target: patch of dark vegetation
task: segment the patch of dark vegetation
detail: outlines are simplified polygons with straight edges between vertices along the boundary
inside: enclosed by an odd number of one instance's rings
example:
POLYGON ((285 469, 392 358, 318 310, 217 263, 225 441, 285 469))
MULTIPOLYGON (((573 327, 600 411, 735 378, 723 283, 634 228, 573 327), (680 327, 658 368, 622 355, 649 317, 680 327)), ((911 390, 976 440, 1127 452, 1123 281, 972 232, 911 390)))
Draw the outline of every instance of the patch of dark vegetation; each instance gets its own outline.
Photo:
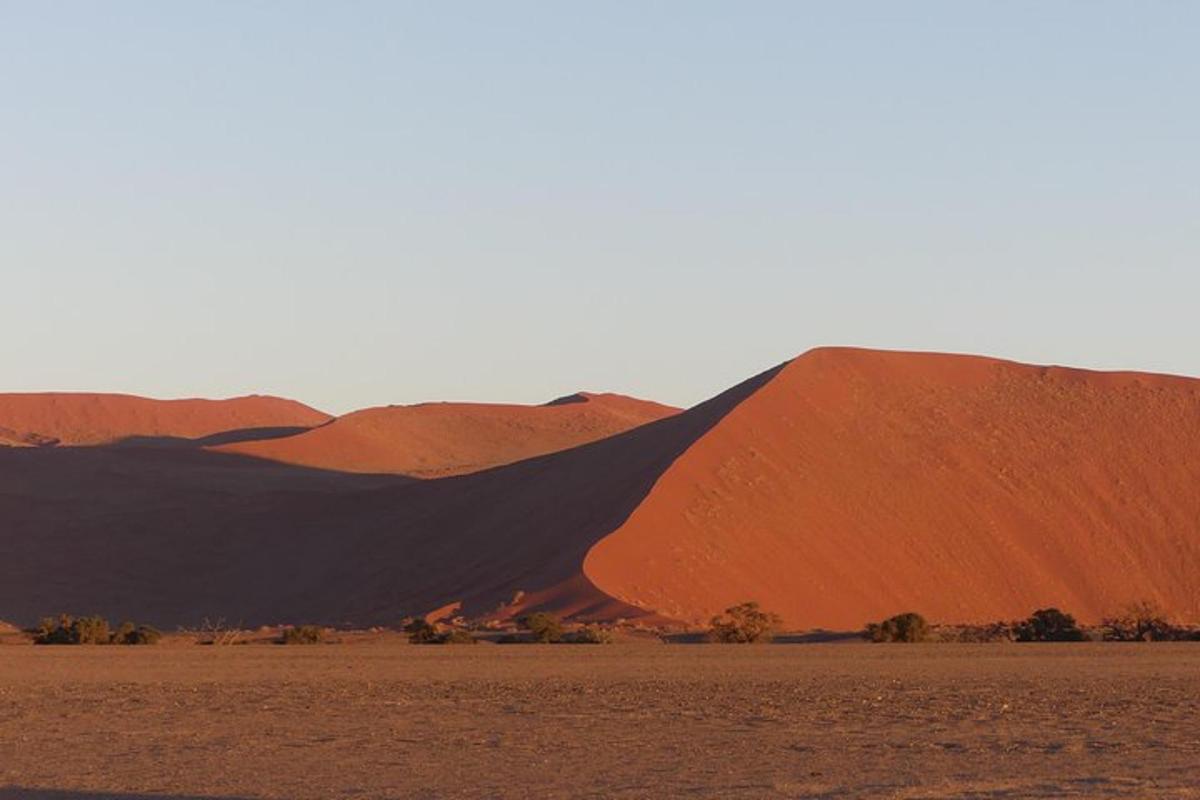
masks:
POLYGON ((125 622, 115 631, 111 631, 107 620, 99 616, 74 617, 64 614, 56 618, 44 618, 34 632, 33 643, 51 645, 146 645, 157 644, 161 638, 161 633, 151 626, 125 622))
POLYGON ((1015 639, 1019 642, 1084 642, 1089 638, 1076 622, 1073 616, 1056 608, 1037 609, 1028 619, 1014 625, 1015 639))
POLYGON ((1102 638, 1107 641, 1133 642, 1138 641, 1187 641, 1199 638, 1197 632, 1170 622, 1159 606, 1149 601, 1141 601, 1128 606, 1118 615, 1104 619, 1101 624, 1102 638))
POLYGON ((324 643, 326 637, 324 628, 314 625, 301 625, 285 628, 281 631, 278 643, 286 645, 312 645, 324 643))
POLYGON ((407 622, 403 627, 404 631, 409 635, 409 642, 413 644, 463 645, 472 645, 477 644, 477 640, 469 631, 455 628, 443 631, 423 618, 416 618, 407 622))
POLYGON ((559 618, 546 612, 536 612, 520 617, 517 621, 519 626, 530 633, 535 643, 557 643, 562 641, 564 637, 564 632, 562 624, 559 618))
POLYGON ((611 644, 614 640, 611 630, 597 624, 588 624, 566 634, 563 641, 570 644, 611 644))
POLYGON ((990 643, 1015 641, 1014 623, 1002 622, 996 622, 985 624, 943 625, 931 626, 931 639, 939 642, 962 643, 990 643))
POLYGON ((776 614, 762 610, 757 602, 749 601, 726 609, 723 615, 714 616, 711 621, 707 639, 714 643, 733 644, 769 643, 782 626, 782 619, 776 614))
POLYGON ((907 612, 896 615, 877 623, 868 623, 865 630, 865 637, 873 642, 882 643, 915 643, 927 641, 930 637, 930 626, 923 616, 915 612, 907 612))

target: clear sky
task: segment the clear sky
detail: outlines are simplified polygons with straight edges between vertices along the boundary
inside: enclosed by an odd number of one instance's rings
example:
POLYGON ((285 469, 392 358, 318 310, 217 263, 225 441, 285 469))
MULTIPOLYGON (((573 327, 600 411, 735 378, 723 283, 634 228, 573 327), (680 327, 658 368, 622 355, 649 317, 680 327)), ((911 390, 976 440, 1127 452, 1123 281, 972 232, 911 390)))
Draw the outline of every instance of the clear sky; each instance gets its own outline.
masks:
POLYGON ((365 405, 444 399, 538 402, 579 389, 619 391, 687 405, 817 344, 843 344, 985 353, 1036 362, 1200 374, 1200 4, 1185 2, 628 2, 578 3, 0 2, 0 390, 105 390, 167 397, 281 393, 337 413, 365 405))

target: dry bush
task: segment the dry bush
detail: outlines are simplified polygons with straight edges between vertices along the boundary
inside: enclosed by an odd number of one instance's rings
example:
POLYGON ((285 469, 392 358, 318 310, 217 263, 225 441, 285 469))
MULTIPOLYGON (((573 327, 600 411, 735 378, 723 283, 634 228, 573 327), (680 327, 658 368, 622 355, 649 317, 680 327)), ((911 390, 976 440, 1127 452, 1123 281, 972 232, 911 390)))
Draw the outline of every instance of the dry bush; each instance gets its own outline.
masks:
POLYGON ((325 631, 322 627, 313 625, 301 625, 284 629, 281 633, 279 643, 287 645, 307 645, 324 643, 325 637, 325 631))
POLYGON ((929 640, 929 625, 923 616, 915 612, 906 612, 889 618, 877 623, 868 623, 865 632, 867 638, 873 642, 917 643, 929 640))
POLYGON ((1108 641, 1177 641, 1189 639, 1192 632, 1172 624, 1158 605, 1150 601, 1140 601, 1129 605, 1118 616, 1104 619, 1101 624, 1103 638, 1108 641))
POLYGON ((588 624, 564 636, 564 642, 575 644, 611 644, 613 640, 612 630, 597 624, 588 624))
POLYGON ((227 624, 224 618, 219 618, 215 621, 205 618, 201 624, 199 629, 193 633, 196 645, 227 646, 239 643, 242 633, 240 626, 231 626, 227 624))
POLYGON ((723 615, 714 616, 711 621, 708 636, 710 641, 718 643, 738 643, 742 644, 770 642, 782 625, 782 619, 776 614, 762 610, 757 602, 749 601, 726 609, 723 615))
POLYGON ((1086 635, 1076 622, 1073 616, 1058 609, 1054 607, 1036 610, 1029 618, 1015 626, 1016 642, 1081 642, 1087 639, 1086 635))
POLYGON ((151 645, 159 643, 162 637, 162 633, 150 625, 139 625, 132 622, 124 622, 112 636, 111 640, 113 644, 132 645, 151 645))
POLYGON ((1005 622, 995 622, 991 623, 974 625, 970 624, 958 625, 937 626, 933 628, 933 636, 937 641, 961 643, 978 643, 1011 642, 1015 640, 1015 634, 1013 624, 1005 622))

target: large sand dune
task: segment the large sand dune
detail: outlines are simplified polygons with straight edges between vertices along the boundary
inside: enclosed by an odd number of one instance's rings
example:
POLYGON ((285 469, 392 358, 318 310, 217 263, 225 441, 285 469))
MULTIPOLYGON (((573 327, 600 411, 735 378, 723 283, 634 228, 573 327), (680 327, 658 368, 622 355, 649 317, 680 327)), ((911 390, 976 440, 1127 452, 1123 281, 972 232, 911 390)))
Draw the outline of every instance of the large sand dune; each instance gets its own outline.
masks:
POLYGON ((619 599, 692 621, 746 598, 756 598, 796 625, 847 627, 910 608, 942 621, 980 621, 1023 616, 1037 606, 1059 605, 1092 622, 1134 600, 1148 598, 1191 620, 1200 619, 1200 381, 1154 375, 1036 367, 984 358, 824 348, 797 358, 687 450, 622 527, 591 550, 584 570, 598 587, 619 599))
POLYGON ((1113 374, 1028 366, 984 358, 824 348, 770 370, 695 408, 580 446, 465 475, 431 480, 316 469, 212 450, 145 448, 0 448, 0 616, 23 622, 60 609, 182 625, 218 616, 251 624, 280 621, 386 623, 458 602, 468 615, 508 614, 539 607, 584 618, 651 617, 695 622, 733 602, 757 598, 798 627, 856 628, 866 620, 912 608, 943 622, 1020 617, 1039 605, 1060 604, 1089 622, 1135 599, 1152 599, 1183 620, 1200 621, 1200 381, 1131 373, 1113 374))
POLYGON ((135 438, 198 439, 218 435, 259 430, 302 429, 326 423, 331 417, 298 402, 270 396, 251 396, 222 400, 191 399, 179 400, 159 400, 120 394, 75 393, 0 393, 0 444, 24 446, 109 444, 135 438))
POLYGON ((540 406, 469 403, 440 403, 372 408, 345 415, 324 426, 293 437, 225 445, 220 449, 285 463, 360 473, 392 473, 427 478, 464 474, 545 454, 604 438, 648 422, 678 413, 679 409, 618 395, 580 393, 540 406))

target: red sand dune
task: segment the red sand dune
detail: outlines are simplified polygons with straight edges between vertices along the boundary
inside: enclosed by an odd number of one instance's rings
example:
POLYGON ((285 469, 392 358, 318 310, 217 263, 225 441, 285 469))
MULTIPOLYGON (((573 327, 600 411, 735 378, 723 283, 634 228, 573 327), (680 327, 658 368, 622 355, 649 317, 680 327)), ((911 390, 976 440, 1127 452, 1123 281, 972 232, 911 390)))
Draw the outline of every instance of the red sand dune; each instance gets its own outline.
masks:
POLYGON ((898 611, 917 610, 938 621, 984 621, 1022 616, 1038 606, 1057 604, 1091 622, 1135 599, 1153 599, 1183 621, 1200 621, 1200 381, 1163 376, 1036 367, 984 358, 823 348, 756 377, 695 408, 582 446, 467 475, 434 480, 350 474, 275 463, 228 452, 123 448, 0 448, 0 617, 23 622, 53 611, 97 612, 171 626, 220 616, 250 625, 276 621, 381 624, 459 602, 467 615, 509 615, 536 607, 585 618, 646 617, 698 621, 732 603, 754 598, 783 614, 790 626, 849 629, 898 611))
POLYGON ((428 478, 463 474, 577 446, 680 412, 676 408, 618 395, 580 393, 540 406, 469 403, 439 403, 371 408, 345 415, 324 426, 293 437, 225 445, 218 449, 285 463, 359 473, 389 473, 428 478))
POLYGON ((0 394, 0 444, 21 445, 88 445, 109 444, 132 438, 161 438, 194 439, 243 430, 283 428, 307 428, 328 422, 329 416, 297 402, 269 396, 250 396, 224 400, 187 399, 183 400, 159 400, 118 394, 71 393, 0 394))
POLYGON ((1028 366, 985 358, 824 348, 795 360, 699 440, 667 471, 627 522, 589 552, 584 571, 600 589, 624 601, 684 620, 696 620, 750 597, 779 612, 794 625, 848 628, 904 610, 917 610, 940 621, 983 621, 1021 617, 1036 607, 1057 604, 1092 622, 1132 601, 1148 598, 1193 621, 1200 620, 1200 381, 1167 376, 1028 366))

